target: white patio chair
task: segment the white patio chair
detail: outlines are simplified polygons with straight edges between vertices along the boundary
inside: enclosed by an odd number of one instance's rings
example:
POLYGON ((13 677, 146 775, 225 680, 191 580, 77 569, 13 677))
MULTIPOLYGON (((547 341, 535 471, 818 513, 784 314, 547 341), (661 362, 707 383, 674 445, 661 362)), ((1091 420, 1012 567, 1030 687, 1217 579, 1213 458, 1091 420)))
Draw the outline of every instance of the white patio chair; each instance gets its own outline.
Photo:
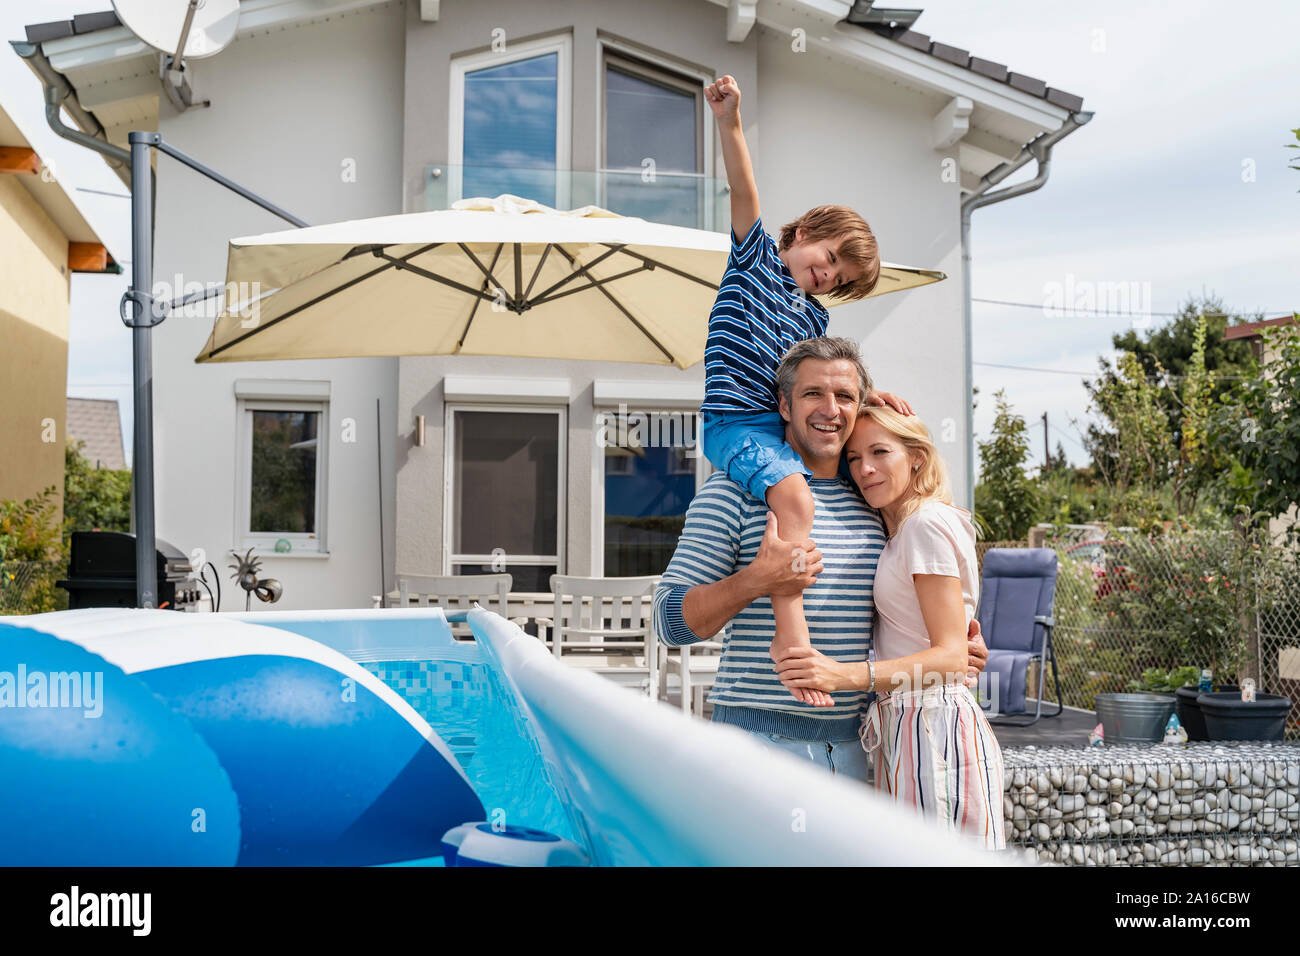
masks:
MULTIPOLYGON (((452 576, 398 575, 398 607, 410 607, 414 597, 416 606, 438 606, 447 611, 471 609, 476 603, 504 617, 508 617, 508 597, 513 581, 512 575, 504 573, 489 575, 458 575, 452 576)), ((473 639, 467 624, 456 623, 451 625, 453 636, 460 640, 473 639)), ((524 619, 520 618, 513 621, 522 626, 524 619)))
POLYGON ((712 639, 676 648, 660 645, 659 677, 659 694, 662 699, 667 699, 668 678, 672 673, 678 676, 681 686, 680 709, 689 714, 693 711, 702 717, 706 692, 716 681, 723 645, 721 639, 723 632, 719 632, 712 639))
POLYGON ((599 578, 553 575, 550 580, 554 601, 554 612, 550 623, 552 651, 556 658, 567 664, 599 673, 620 683, 641 688, 652 700, 657 699, 660 685, 658 674, 659 653, 653 627, 652 600, 659 576, 599 578))

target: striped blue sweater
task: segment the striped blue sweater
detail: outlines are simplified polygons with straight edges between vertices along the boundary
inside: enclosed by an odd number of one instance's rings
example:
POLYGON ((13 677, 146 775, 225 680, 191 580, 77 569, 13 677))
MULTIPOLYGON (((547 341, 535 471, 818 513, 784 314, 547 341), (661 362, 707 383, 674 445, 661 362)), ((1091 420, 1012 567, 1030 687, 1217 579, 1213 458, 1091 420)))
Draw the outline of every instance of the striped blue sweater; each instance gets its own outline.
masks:
MULTIPOLYGON (((804 591, 804 610, 814 648, 838 661, 866 661, 871 645, 874 574, 886 537, 882 521, 844 478, 809 479, 816 507, 811 536, 823 554, 824 569, 813 586, 804 591)), ((798 703, 780 682, 769 654, 775 626, 770 598, 763 596, 741 611, 725 628, 723 655, 709 700, 714 705, 713 719, 747 729, 797 738, 835 741, 855 739, 867 694, 860 692, 834 693, 835 706, 820 708, 798 703)), ((765 529, 768 507, 722 473, 715 473, 706 481, 689 506, 677 548, 655 593, 654 610, 659 640, 671 646, 689 645, 712 636, 693 634, 682 616, 682 597, 693 587, 722 580, 754 561, 765 529)))
POLYGON ((732 229, 730 254, 709 319, 705 353, 705 397, 701 407, 703 411, 777 411, 776 372, 783 356, 795 343, 825 334, 829 320, 828 312, 816 297, 804 293, 781 259, 775 240, 765 232, 760 216, 741 240, 732 229))

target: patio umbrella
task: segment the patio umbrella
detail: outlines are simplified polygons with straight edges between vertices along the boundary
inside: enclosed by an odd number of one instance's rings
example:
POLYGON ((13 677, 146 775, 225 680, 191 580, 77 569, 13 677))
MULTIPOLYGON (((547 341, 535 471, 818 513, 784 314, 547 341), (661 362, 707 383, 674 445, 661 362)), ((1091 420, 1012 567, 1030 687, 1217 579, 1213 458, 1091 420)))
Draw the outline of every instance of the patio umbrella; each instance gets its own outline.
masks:
MULTIPOLYGON (((703 360, 709 315, 730 249, 729 235, 624 217, 592 205, 565 212, 505 193, 499 197, 463 199, 446 210, 355 220, 233 239, 229 244, 226 290, 248 290, 226 304, 196 362, 455 354, 621 361, 689 367, 703 360)), ((885 264, 875 295, 940 281, 944 273, 885 264)))

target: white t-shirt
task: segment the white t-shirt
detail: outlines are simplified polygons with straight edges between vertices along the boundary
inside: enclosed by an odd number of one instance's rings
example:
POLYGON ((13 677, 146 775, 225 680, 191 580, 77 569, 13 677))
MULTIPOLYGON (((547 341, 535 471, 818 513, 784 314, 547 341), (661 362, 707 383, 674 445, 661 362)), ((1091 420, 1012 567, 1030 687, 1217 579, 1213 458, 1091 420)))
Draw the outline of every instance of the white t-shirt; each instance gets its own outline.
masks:
POLYGON ((975 614, 979 595, 974 525, 963 511, 936 501, 927 501, 907 518, 883 550, 877 566, 874 585, 874 600, 878 614, 874 656, 878 661, 897 658, 928 649, 931 643, 912 578, 912 574, 932 574, 956 577, 960 582, 968 626, 975 614))

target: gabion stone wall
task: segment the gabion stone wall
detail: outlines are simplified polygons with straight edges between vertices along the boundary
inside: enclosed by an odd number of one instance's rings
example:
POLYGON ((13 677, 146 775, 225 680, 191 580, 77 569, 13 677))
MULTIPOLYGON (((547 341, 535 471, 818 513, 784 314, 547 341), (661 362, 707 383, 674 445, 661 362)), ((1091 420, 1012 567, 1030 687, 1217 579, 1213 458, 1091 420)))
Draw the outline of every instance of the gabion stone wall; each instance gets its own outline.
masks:
POLYGON ((1090 866, 1100 865, 1139 866, 1220 865, 1284 866, 1300 864, 1300 747, 1292 743, 1209 743, 1183 745, 1122 745, 1103 747, 1006 748, 1003 752, 1006 772, 1004 802, 1008 849, 1017 846, 1035 851, 1040 862, 1090 866))

